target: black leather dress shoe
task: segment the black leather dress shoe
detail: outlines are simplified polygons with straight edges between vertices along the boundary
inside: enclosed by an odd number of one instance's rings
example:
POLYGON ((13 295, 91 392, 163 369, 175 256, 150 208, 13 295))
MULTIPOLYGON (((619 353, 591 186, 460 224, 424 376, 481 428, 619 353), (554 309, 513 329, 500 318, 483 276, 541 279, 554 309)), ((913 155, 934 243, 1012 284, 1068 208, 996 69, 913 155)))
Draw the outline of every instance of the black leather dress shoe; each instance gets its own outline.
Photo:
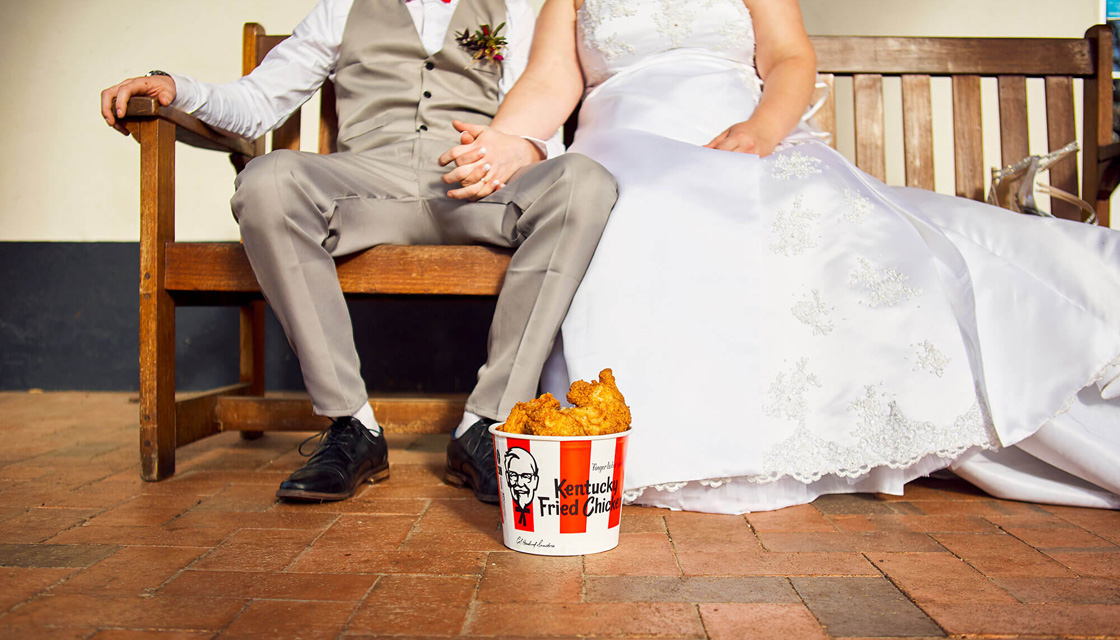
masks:
MULTIPOLYGON (((374 435, 357 420, 350 417, 336 418, 329 428, 317 436, 321 439, 306 464, 281 484, 276 497, 299 500, 341 500, 352 496, 359 485, 368 480, 378 481, 389 477, 386 440, 382 434, 374 435)), ((316 437, 312 436, 305 444, 316 437)))
POLYGON ((460 438, 452 438, 447 447, 447 462, 444 482, 461 487, 466 486, 473 489, 476 498, 480 501, 490 503, 499 503, 499 494, 497 474, 495 463, 493 439, 488 430, 497 421, 486 418, 480 418, 460 438))

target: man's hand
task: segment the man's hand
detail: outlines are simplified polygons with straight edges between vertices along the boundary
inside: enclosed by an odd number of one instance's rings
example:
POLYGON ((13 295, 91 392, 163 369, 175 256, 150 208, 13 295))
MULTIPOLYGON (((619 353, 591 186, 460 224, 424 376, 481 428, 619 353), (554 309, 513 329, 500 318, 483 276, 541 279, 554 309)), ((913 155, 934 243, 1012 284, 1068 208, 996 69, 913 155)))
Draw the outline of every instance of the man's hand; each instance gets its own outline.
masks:
POLYGON ((445 184, 461 183, 462 187, 448 191, 448 197, 475 200, 483 198, 504 186, 516 171, 543 158, 536 146, 523 138, 506 134, 490 127, 470 124, 455 120, 452 125, 461 133, 461 144, 450 149, 439 158, 440 166, 446 166, 454 162, 456 166, 441 178, 445 184))
POLYGON ((132 78, 106 89, 101 94, 101 112, 107 124, 118 130, 123 134, 128 135, 128 130, 116 120, 124 115, 129 99, 133 96, 148 96, 153 97, 163 106, 168 106, 174 101, 176 94, 176 89, 174 81, 171 77, 157 75, 132 78))
POLYGON ((771 140, 768 129, 748 120, 731 126, 705 145, 706 148, 753 154, 763 157, 769 155, 780 140, 771 140))

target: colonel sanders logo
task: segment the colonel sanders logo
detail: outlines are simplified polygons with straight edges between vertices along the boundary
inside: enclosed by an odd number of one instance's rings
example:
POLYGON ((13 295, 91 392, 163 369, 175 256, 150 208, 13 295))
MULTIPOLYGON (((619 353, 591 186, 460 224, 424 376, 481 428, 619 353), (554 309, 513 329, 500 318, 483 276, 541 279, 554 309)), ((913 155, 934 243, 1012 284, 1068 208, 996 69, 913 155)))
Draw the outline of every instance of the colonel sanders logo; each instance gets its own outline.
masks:
POLYGON ((532 504, 539 483, 538 468, 534 458, 526 449, 515 447, 507 450, 504 459, 505 475, 514 504, 514 510, 519 525, 526 526, 527 516, 531 516, 532 510, 532 504))

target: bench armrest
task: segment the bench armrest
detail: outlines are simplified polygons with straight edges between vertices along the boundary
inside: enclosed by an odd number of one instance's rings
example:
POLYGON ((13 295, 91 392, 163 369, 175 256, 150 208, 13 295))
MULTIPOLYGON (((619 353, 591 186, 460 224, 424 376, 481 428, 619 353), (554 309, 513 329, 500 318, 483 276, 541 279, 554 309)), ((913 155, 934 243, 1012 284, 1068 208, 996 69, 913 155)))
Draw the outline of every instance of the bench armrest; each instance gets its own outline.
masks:
MULTIPOLYGON (((244 137, 206 124, 197 118, 180 110, 170 107, 161 106, 155 98, 144 96, 132 96, 129 101, 125 116, 121 120, 127 125, 132 121, 155 118, 161 119, 176 125, 176 140, 195 147, 222 151, 251 158, 259 155, 256 143, 244 137)), ((134 137, 138 134, 130 127, 134 137)))

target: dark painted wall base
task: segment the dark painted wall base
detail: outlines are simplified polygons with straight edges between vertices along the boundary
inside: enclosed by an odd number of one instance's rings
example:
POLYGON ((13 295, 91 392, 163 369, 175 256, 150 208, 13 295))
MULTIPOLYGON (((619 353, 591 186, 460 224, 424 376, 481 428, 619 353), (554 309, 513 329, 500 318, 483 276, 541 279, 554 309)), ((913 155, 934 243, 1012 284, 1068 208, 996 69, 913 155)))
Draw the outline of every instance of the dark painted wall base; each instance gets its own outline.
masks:
MULTIPOLYGON (((136 390, 138 386, 138 275, 139 253, 138 243, 74 243, 0 242, 0 390, 136 390)), ((428 298, 424 299, 374 299, 349 302, 366 385, 378 391, 467 392, 473 387, 477 369, 485 361, 486 337, 494 306, 493 300, 428 298)), ((182 307, 177 310, 177 346, 176 377, 178 390, 200 390, 237 382, 237 312, 236 308, 182 307)), ((266 382, 270 389, 303 389, 298 364, 275 318, 269 310, 266 332, 266 382)))

